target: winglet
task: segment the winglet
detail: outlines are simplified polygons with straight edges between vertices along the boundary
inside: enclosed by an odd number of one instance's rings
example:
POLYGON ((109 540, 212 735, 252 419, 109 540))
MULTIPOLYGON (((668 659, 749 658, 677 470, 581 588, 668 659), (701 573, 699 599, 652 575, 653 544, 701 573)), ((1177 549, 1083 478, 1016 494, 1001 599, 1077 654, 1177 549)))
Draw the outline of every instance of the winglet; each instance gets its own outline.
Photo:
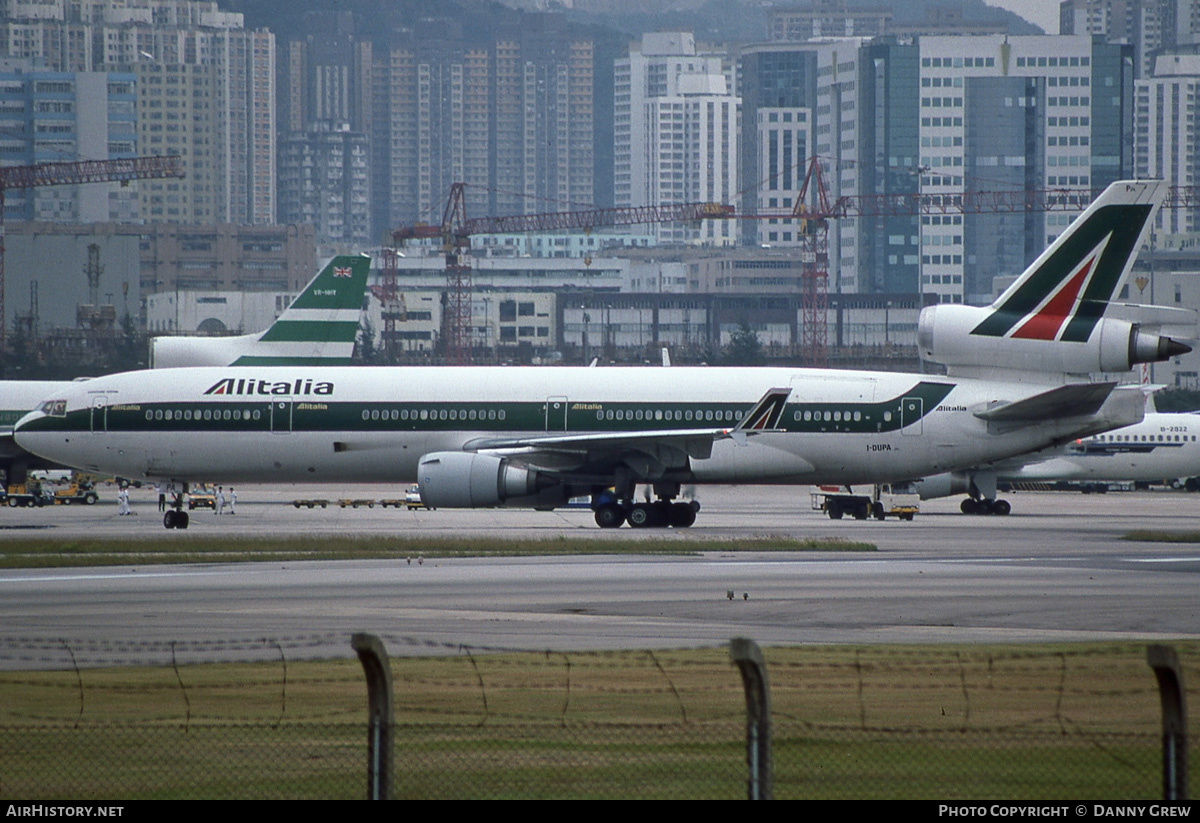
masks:
POLYGON ((792 388, 770 388, 756 404, 730 432, 740 432, 755 431, 759 432, 776 430, 784 412, 787 400, 791 393, 792 388))

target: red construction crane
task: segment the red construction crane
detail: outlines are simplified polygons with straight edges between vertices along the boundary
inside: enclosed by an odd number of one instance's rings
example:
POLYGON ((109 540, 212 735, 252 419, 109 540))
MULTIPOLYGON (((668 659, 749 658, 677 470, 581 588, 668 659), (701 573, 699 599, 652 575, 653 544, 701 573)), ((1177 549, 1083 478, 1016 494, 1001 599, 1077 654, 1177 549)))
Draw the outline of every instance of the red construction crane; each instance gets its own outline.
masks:
POLYGON ((828 192, 819 162, 815 156, 810 162, 792 214, 799 219, 799 235, 802 239, 802 256, 801 343, 807 364, 813 367, 826 367, 828 363, 827 333, 828 295, 828 219, 833 215, 829 201, 828 192), (815 191, 810 198, 810 185, 815 187, 815 191), (808 206, 810 199, 815 201, 814 205, 808 206))
POLYGON ((119 182, 124 185, 131 181, 141 179, 182 178, 184 174, 181 156, 176 155, 121 159, 52 163, 0 168, 0 350, 7 344, 6 332, 7 324, 5 301, 4 228, 5 194, 7 190, 59 185, 75 185, 89 183, 119 182))
MULTIPOLYGON (((698 203, 664 206, 594 209, 555 213, 502 217, 466 218, 464 183, 454 183, 451 188, 450 196, 440 225, 421 224, 395 229, 392 242, 399 246, 412 239, 441 239, 446 260, 447 305, 444 318, 447 354, 452 363, 469 364, 471 357, 470 335, 472 282, 470 266, 463 261, 463 253, 473 235, 567 230, 581 230, 659 222, 676 222, 735 217, 735 208, 717 203, 698 203)), ((395 252, 384 253, 382 300, 384 304, 385 345, 390 345, 394 337, 396 312, 388 312, 388 306, 397 304, 397 292, 395 252)))

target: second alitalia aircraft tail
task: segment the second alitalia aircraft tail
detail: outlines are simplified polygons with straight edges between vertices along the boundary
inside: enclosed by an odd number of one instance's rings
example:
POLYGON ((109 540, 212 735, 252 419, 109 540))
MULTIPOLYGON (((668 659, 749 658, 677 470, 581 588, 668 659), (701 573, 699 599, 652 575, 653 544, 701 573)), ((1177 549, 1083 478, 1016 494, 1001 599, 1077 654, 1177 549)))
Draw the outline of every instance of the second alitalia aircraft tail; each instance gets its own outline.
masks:
POLYGON ((341 255, 333 258, 270 327, 261 333, 221 338, 177 337, 158 337, 151 342, 151 368, 169 368, 190 366, 345 365, 350 362, 358 329, 371 258, 366 255, 341 255))

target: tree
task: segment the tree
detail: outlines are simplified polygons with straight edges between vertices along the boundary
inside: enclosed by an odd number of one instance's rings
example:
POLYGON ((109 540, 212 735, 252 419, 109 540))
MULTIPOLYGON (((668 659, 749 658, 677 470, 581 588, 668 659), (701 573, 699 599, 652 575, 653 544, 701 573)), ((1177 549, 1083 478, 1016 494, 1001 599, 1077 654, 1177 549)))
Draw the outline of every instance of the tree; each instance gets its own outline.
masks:
POLYGON ((761 343, 755 333, 744 318, 739 324, 739 328, 731 334, 729 344, 723 348, 721 361, 723 365, 734 365, 751 366, 762 365, 765 361, 761 343))

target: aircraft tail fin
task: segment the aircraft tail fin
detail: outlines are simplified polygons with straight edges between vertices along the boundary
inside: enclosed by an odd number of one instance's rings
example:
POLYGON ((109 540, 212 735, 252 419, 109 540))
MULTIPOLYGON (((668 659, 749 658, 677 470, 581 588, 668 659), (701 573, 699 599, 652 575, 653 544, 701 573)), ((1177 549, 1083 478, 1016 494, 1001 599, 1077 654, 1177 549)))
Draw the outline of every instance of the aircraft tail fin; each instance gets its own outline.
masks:
MULTIPOLYGON (((952 376, 985 375, 1007 370, 1018 380, 1034 374, 1057 376, 1129 371, 1135 364, 1161 361, 1191 350, 1188 346, 1145 325, 1143 317, 1129 307, 1118 310, 1113 302, 1127 279, 1139 249, 1166 192, 1162 181, 1115 181, 987 308, 945 303, 923 308, 918 321, 918 347, 924 359, 946 365, 952 376)), ((1166 316, 1160 312, 1144 317, 1152 322, 1166 316)))
MULTIPOLYGON (((332 365, 349 362, 357 335, 370 266, 370 256, 361 254, 335 256, 295 299, 279 318, 257 339, 259 343, 278 344, 293 349, 292 363, 298 358, 307 363, 315 361, 332 365)), ((251 353, 236 360, 234 365, 262 365, 251 353)), ((276 362, 280 354, 276 354, 271 361, 276 362)))
POLYGON ((1020 276, 992 305, 993 311, 971 333, 978 335, 1036 340, 1086 341, 1127 278, 1139 248, 1166 191, 1162 180, 1120 181, 1109 186, 1020 276))
POLYGON ((151 344, 151 368, 163 368, 194 366, 265 365, 345 365, 350 362, 357 334, 370 266, 370 257, 364 254, 336 256, 330 260, 267 330, 261 333, 230 337, 156 337, 151 344))

